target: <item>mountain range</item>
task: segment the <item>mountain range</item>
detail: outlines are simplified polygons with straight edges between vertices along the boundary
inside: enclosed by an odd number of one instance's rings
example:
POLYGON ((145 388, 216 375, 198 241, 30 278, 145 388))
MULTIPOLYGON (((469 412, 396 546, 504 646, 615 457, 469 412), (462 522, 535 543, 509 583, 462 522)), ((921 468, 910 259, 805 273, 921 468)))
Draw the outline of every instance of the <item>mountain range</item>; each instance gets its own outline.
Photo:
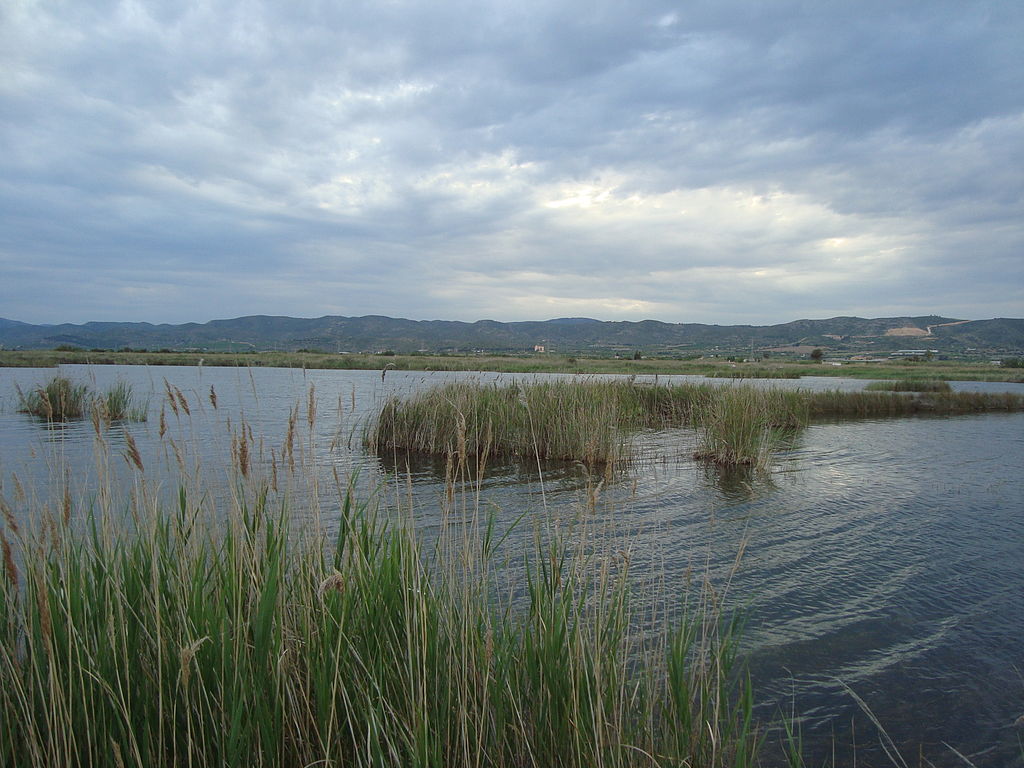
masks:
POLYGON ((604 354, 640 350, 652 354, 686 354, 712 350, 762 350, 812 346, 837 351, 887 352, 905 348, 932 349, 943 353, 1020 354, 1024 347, 1024 319, 963 320, 938 316, 896 317, 870 319, 850 317, 795 321, 768 326, 671 323, 649 320, 634 322, 572 318, 504 323, 490 320, 471 322, 433 320, 419 321, 381 316, 300 318, 258 315, 206 322, 173 325, 136 322, 89 322, 82 324, 36 325, 0 318, 0 345, 7 349, 37 349, 70 346, 88 349, 117 349, 122 348, 223 350, 318 349, 331 352, 470 352, 521 353, 542 345, 549 353, 604 354))

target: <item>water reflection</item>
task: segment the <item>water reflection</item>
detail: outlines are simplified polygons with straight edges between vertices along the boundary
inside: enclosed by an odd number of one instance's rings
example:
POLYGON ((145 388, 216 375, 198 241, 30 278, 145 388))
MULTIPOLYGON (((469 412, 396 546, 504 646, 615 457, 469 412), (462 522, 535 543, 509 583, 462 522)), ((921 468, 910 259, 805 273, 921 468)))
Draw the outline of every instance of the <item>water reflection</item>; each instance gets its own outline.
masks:
POLYGON ((604 478, 605 473, 602 467, 590 468, 580 462, 560 461, 533 461, 496 457, 480 458, 470 456, 461 461, 455 453, 445 456, 399 450, 378 452, 375 456, 386 473, 399 479, 408 478, 416 482, 442 484, 447 482, 466 483, 489 489, 511 488, 544 484, 551 487, 569 491, 583 489, 596 476, 604 478))
POLYGON ((770 474, 748 466, 725 466, 704 461, 701 466, 704 480, 719 493, 723 502, 732 505, 736 505, 753 501, 770 493, 774 488, 774 483, 770 474))

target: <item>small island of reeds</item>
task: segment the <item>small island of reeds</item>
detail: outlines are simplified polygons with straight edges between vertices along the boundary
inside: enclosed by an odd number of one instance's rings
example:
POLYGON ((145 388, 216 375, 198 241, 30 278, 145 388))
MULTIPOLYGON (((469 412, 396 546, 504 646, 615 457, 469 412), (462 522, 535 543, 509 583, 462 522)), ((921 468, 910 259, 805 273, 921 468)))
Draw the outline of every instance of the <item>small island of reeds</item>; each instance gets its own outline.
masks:
POLYGON ((629 458, 629 436, 640 429, 694 426, 702 439, 696 457, 721 464, 763 466, 785 431, 801 428, 816 419, 893 417, 920 414, 941 415, 1024 410, 1022 395, 939 391, 922 393, 817 391, 700 384, 658 385, 623 379, 581 379, 553 382, 506 384, 450 383, 405 397, 392 397, 386 401, 364 435, 367 446, 377 452, 407 451, 437 454, 513 457, 579 461, 592 465, 614 463, 629 458))
POLYGON ((62 376, 55 376, 46 383, 32 387, 27 393, 17 389, 19 411, 48 422, 59 422, 83 418, 90 413, 94 419, 108 423, 115 421, 146 421, 146 407, 137 401, 131 385, 125 382, 118 382, 99 395, 87 384, 76 382, 62 376))

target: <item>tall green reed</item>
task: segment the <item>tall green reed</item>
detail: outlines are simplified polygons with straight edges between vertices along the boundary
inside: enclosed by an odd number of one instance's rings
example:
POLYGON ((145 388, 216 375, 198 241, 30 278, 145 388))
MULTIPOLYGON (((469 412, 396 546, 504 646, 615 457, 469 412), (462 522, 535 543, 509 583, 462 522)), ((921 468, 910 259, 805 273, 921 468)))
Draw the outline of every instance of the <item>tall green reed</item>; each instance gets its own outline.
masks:
POLYGON ((507 385, 455 382, 404 397, 389 398, 364 433, 369 449, 387 453, 402 450, 443 455, 500 455, 525 458, 575 460, 591 465, 628 462, 632 438, 638 430, 685 426, 697 427, 701 442, 697 457, 728 465, 766 466, 771 453, 788 435, 814 420, 845 417, 890 417, 923 414, 948 414, 1022 410, 1023 396, 1005 393, 925 392, 909 395, 897 392, 862 392, 765 389, 746 386, 662 385, 636 382, 631 379, 580 379, 507 385))
POLYGON ((455 382, 405 398, 391 397, 383 406, 378 417, 367 429, 366 441, 371 450, 384 451, 400 448, 430 453, 468 455, 484 454, 544 459, 578 460, 591 464, 614 462, 626 455, 627 435, 623 427, 640 423, 646 415, 637 391, 615 382, 591 381, 583 385, 572 382, 547 382, 507 385, 455 382))
POLYGON ((93 408, 99 418, 107 423, 115 421, 145 421, 147 417, 147 408, 145 404, 137 400, 132 385, 126 382, 122 381, 116 383, 96 398, 93 404, 93 408))
MULTIPOLYGON (((145 475, 154 458, 133 462, 133 482, 63 508, 37 509, 26 495, 19 514, 4 501, 4 574, 0 586, 0 764, 83 766, 260 765, 453 766, 725 766, 754 764, 759 740, 751 715, 751 688, 736 661, 736 633, 706 580, 682 591, 691 598, 680 625, 654 624, 637 602, 628 556, 574 542, 594 538, 537 527, 522 548, 504 552, 492 518, 479 515, 474 501, 438 509, 442 534, 430 544, 409 522, 410 510, 388 510, 381 495, 363 499, 340 477, 330 527, 294 513, 272 472, 295 473, 295 487, 314 487, 315 461, 259 461, 260 450, 240 451, 238 441, 254 437, 243 423, 232 431, 228 496, 205 484, 210 470, 189 474, 178 442, 165 453, 181 471, 179 494, 171 500, 145 475)), ((169 387, 177 418, 185 419, 184 397, 169 387)), ((299 443, 295 418, 285 443, 299 443)), ((102 431, 97 430, 97 450, 107 450, 102 431)), ((175 440, 161 419, 160 438, 175 440)), ((316 408, 307 407, 311 436, 316 408)))
POLYGON ((763 390, 746 387, 724 388, 705 401, 697 411, 695 419, 699 437, 695 458, 726 466, 748 466, 761 470, 767 469, 774 452, 783 442, 787 434, 807 423, 807 409, 799 394, 780 390, 763 390))
POLYGON ((92 393, 87 385, 74 383, 66 377, 54 376, 46 384, 33 387, 26 394, 18 387, 19 411, 49 421, 63 421, 82 417, 85 413, 92 393))
POLYGON ((18 411, 49 422, 57 422, 82 418, 90 413, 94 419, 108 424, 114 421, 145 421, 147 416, 146 406, 136 400, 133 388, 128 382, 117 382, 100 395, 95 394, 89 384, 77 383, 63 376, 55 376, 45 384, 32 387, 27 393, 16 387, 19 404, 18 411))

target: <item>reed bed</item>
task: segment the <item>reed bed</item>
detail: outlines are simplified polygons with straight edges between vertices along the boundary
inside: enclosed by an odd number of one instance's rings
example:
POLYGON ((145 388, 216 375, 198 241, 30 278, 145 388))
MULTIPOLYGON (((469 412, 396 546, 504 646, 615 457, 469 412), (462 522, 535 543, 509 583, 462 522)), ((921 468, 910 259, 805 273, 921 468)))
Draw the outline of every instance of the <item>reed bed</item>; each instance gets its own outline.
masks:
POLYGON ((807 410, 798 393, 740 387, 722 390, 707 400, 697 412, 695 420, 699 436, 699 446, 693 458, 725 466, 747 466, 762 470, 767 469, 774 451, 783 443, 786 436, 807 423, 807 410))
POLYGON ((136 399, 132 386, 126 382, 117 382, 94 400, 93 407, 100 419, 108 423, 115 421, 146 421, 146 407, 136 399))
POLYGON ((868 391, 918 392, 951 392, 952 388, 948 381, 928 378, 909 378, 901 380, 871 382, 864 388, 868 391))
POLYGON ((631 435, 642 428, 697 426, 702 440, 696 457, 722 464, 764 465, 785 434, 818 419, 895 417, 922 414, 946 415, 1024 410, 1024 397, 1015 394, 948 392, 860 392, 765 389, 746 386, 658 385, 625 380, 578 380, 502 385, 467 382, 450 383, 405 398, 391 397, 365 432, 367 447, 380 453, 401 450, 443 455, 497 455, 581 461, 591 465, 628 461, 631 435))
POLYGON ((132 386, 125 382, 118 382, 101 394, 95 394, 89 385, 75 382, 65 377, 55 376, 45 384, 35 386, 26 393, 17 388, 19 411, 49 422, 59 422, 83 418, 90 413, 94 419, 108 424, 114 421, 145 421, 147 417, 146 406, 136 400, 132 386))
POLYGON ((24 393, 19 389, 17 393, 19 400, 19 411, 47 421, 63 421, 80 418, 84 416, 91 400, 91 391, 87 385, 75 383, 64 377, 56 376, 43 385, 39 385, 24 393))
POLYGON ((848 417, 871 418, 876 417, 926 415, 955 415, 990 412, 1018 412, 1024 409, 1024 396, 1012 393, 949 392, 919 393, 877 392, 868 391, 853 392, 824 391, 803 393, 810 419, 848 417))
POLYGON ((689 412, 694 405, 687 398, 696 395, 697 390, 685 392, 686 398, 672 398, 667 388, 640 387, 620 381, 594 380, 585 382, 565 381, 507 385, 454 382, 405 398, 391 397, 366 431, 366 442, 371 451, 386 452, 398 449, 462 457, 495 455, 545 460, 576 460, 592 465, 617 462, 628 455, 628 433, 656 419, 668 419, 683 411, 689 412))
MULTIPOLYGON (((331 530, 292 516, 285 498, 233 449, 228 482, 236 486, 226 509, 210 503, 220 495, 193 476, 183 479, 175 504, 148 485, 141 460, 129 487, 46 509, 3 505, 0 619, 0 765, 95 766, 488 766, 516 768, 558 766, 754 766, 761 740, 752 716, 752 692, 737 658, 737 624, 720 613, 725 584, 674 585, 683 609, 680 623, 655 627, 636 611, 628 555, 571 545, 570 537, 538 528, 523 551, 503 552, 491 521, 475 518, 457 525, 440 509, 443 535, 428 546, 401 514, 388 513, 379 496, 358 500, 352 486, 339 481, 331 530)), ((301 462, 289 471, 302 476, 316 469, 301 462)))

